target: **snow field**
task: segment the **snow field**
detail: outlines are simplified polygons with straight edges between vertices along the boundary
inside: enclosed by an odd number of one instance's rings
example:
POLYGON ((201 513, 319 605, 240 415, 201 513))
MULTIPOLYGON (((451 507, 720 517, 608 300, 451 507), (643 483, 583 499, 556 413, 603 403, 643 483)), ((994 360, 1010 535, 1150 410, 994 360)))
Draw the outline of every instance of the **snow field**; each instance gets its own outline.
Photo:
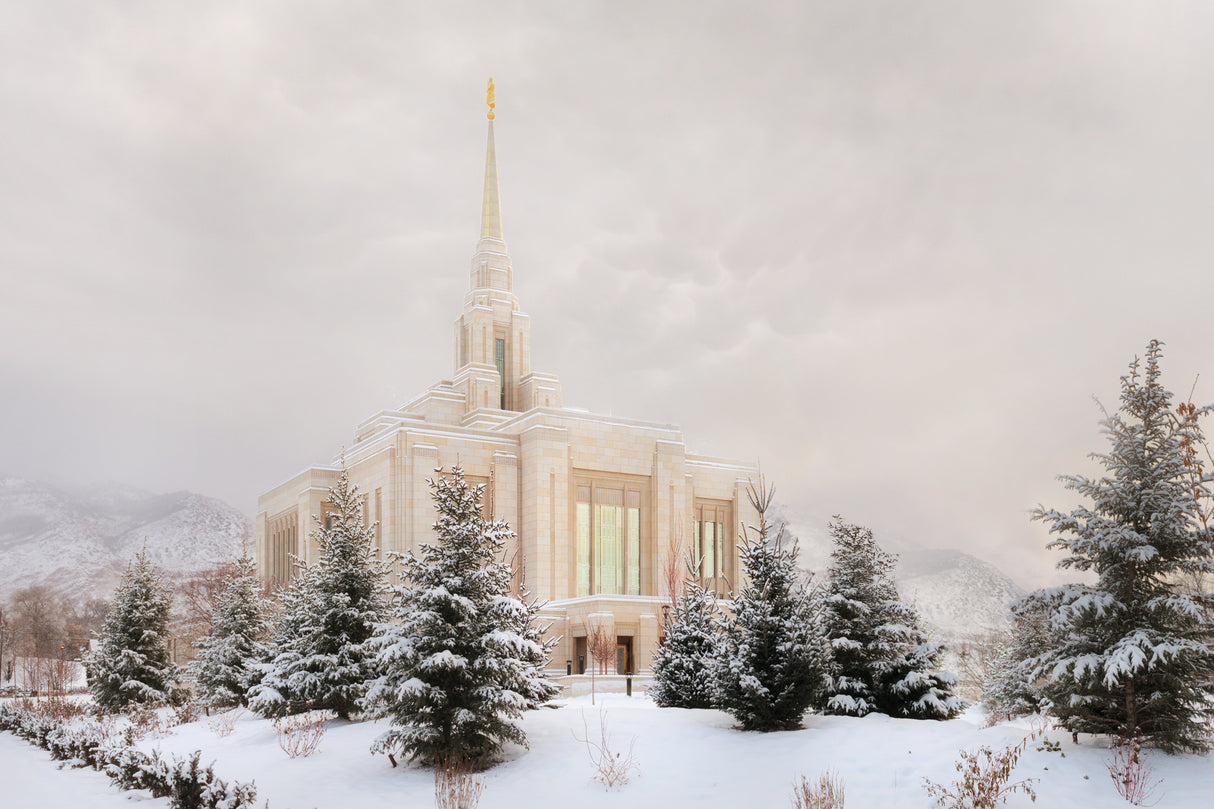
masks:
MULTIPOLYGON (((556 707, 527 712, 523 722, 531 750, 508 744, 505 761, 482 775, 486 783, 481 809, 530 809, 549 803, 582 807, 789 807, 794 779, 801 774, 813 777, 830 767, 845 780, 847 809, 927 809, 936 806, 921 787, 924 776, 945 784, 953 782, 958 750, 987 745, 997 749, 1018 742, 1032 730, 1028 721, 982 728, 983 716, 975 710, 947 722, 896 719, 874 714, 863 718, 808 716, 803 730, 765 734, 735 731, 733 718, 718 710, 658 709, 648 698, 600 694, 594 707, 587 696, 557 701, 556 707), (585 745, 574 739, 583 735, 582 716, 597 739, 600 709, 605 709, 614 749, 625 753, 633 735, 640 770, 630 783, 611 792, 595 781, 585 745)), ((433 771, 403 764, 393 769, 385 757, 368 753, 372 740, 387 728, 386 722, 331 722, 316 755, 290 760, 280 748, 271 722, 245 713, 230 736, 221 739, 209 729, 206 719, 176 728, 172 736, 144 740, 139 746, 182 755, 202 748, 204 763, 214 760, 216 773, 225 780, 256 781, 260 803, 268 799, 273 809, 326 809, 356 805, 362 809, 433 806, 433 771)), ((1020 794, 1007 801, 1007 807, 1081 807, 1085 809, 1122 809, 1128 806, 1116 793, 1105 766, 1109 755, 1103 740, 1083 737, 1076 747, 1067 733, 1052 729, 1041 738, 1061 743, 1061 753, 1036 749, 1042 740, 1029 745, 1012 779, 1036 778, 1037 804, 1020 794)), ((1156 794, 1161 809, 1210 806, 1214 756, 1166 756, 1151 750, 1146 760, 1163 782, 1156 794)))

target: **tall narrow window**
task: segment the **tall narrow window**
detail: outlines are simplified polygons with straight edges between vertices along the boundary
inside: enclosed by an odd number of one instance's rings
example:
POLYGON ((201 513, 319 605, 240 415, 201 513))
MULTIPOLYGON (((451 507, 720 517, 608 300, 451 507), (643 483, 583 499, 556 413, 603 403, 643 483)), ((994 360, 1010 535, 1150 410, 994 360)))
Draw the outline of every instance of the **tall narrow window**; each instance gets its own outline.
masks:
POLYGON ((724 580, 732 576, 732 555, 734 551, 730 549, 727 539, 727 527, 730 523, 731 505, 723 501, 697 501, 695 508, 696 551, 700 558, 699 572, 702 580, 718 580, 712 587, 724 587, 724 580))
POLYGON ((591 523, 590 486, 578 486, 577 491, 576 516, 577 542, 576 555, 577 597, 590 595, 590 565, 591 523))
POLYGON ((625 555, 626 565, 626 594, 631 595, 640 595, 640 496, 638 492, 629 492, 627 496, 627 543, 625 555))
POLYGON ((622 491, 613 489, 595 489, 595 522, 597 547, 596 592, 603 594, 621 594, 623 590, 624 515, 622 491))
POLYGON ((375 491, 375 535, 377 540, 382 539, 382 489, 378 487, 375 491))
POLYGON ((505 385, 506 375, 505 344, 505 339, 495 339, 495 362, 499 375, 500 409, 505 409, 506 405, 506 389, 505 385))

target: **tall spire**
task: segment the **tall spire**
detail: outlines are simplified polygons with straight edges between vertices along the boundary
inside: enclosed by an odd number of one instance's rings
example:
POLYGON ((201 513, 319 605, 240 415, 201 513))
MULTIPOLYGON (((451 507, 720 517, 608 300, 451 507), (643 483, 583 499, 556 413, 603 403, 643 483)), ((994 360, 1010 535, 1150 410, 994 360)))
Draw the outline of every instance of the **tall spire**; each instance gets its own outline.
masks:
POLYGON ((487 115, 488 121, 488 136, 480 239, 503 240, 498 180, 494 138, 495 98, 495 90, 492 78, 489 78, 486 99, 489 109, 487 115))

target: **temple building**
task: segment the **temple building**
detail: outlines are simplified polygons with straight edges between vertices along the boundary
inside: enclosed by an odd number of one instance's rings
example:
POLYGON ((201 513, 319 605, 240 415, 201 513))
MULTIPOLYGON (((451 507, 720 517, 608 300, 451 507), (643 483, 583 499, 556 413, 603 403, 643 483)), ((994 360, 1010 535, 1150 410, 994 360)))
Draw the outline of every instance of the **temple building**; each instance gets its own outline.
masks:
MULTIPOLYGON (((677 426, 596 414, 565 406, 558 377, 531 369, 530 320, 514 293, 513 267, 503 234, 494 131, 492 82, 480 234, 471 260, 468 291, 454 326, 454 373, 396 409, 379 412, 359 424, 343 456, 351 479, 365 496, 364 517, 375 526, 382 553, 414 551, 433 538, 434 506, 426 479, 458 462, 470 481, 485 484, 486 513, 505 519, 517 534, 517 545, 507 551, 531 594, 547 604, 542 612, 552 623, 550 634, 561 636, 550 665, 555 670, 590 671, 587 630, 601 627, 616 637, 615 672, 645 673, 658 643, 663 604, 669 603, 668 566, 690 556, 702 583, 723 593, 738 580, 738 539, 741 523, 754 524, 754 514, 746 496, 748 480, 758 476, 754 464, 693 454, 677 426)), ((327 490, 337 480, 339 456, 304 470, 260 496, 256 521, 258 570, 267 581, 285 584, 292 574, 292 555, 312 562, 317 548, 308 538, 317 517, 324 519, 327 490)))

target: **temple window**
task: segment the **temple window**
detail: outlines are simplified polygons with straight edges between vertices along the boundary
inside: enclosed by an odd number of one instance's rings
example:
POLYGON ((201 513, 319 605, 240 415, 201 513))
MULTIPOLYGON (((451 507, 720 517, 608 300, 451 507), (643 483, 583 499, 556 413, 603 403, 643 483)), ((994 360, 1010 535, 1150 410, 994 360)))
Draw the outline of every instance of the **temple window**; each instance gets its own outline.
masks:
POLYGON ((641 595, 641 583, 643 535, 642 505, 648 482, 615 480, 578 480, 576 486, 575 518, 576 596, 585 596, 593 594, 616 595, 641 595))
POLYGON ((504 339, 499 338, 495 340, 495 364, 499 374, 500 409, 506 409, 506 352, 504 339))
POLYGON ((722 501, 697 500, 695 504, 695 551, 698 557, 700 577, 707 587, 723 592, 725 585, 724 579, 732 577, 731 555, 727 527, 731 525, 730 516, 730 503, 722 501))

